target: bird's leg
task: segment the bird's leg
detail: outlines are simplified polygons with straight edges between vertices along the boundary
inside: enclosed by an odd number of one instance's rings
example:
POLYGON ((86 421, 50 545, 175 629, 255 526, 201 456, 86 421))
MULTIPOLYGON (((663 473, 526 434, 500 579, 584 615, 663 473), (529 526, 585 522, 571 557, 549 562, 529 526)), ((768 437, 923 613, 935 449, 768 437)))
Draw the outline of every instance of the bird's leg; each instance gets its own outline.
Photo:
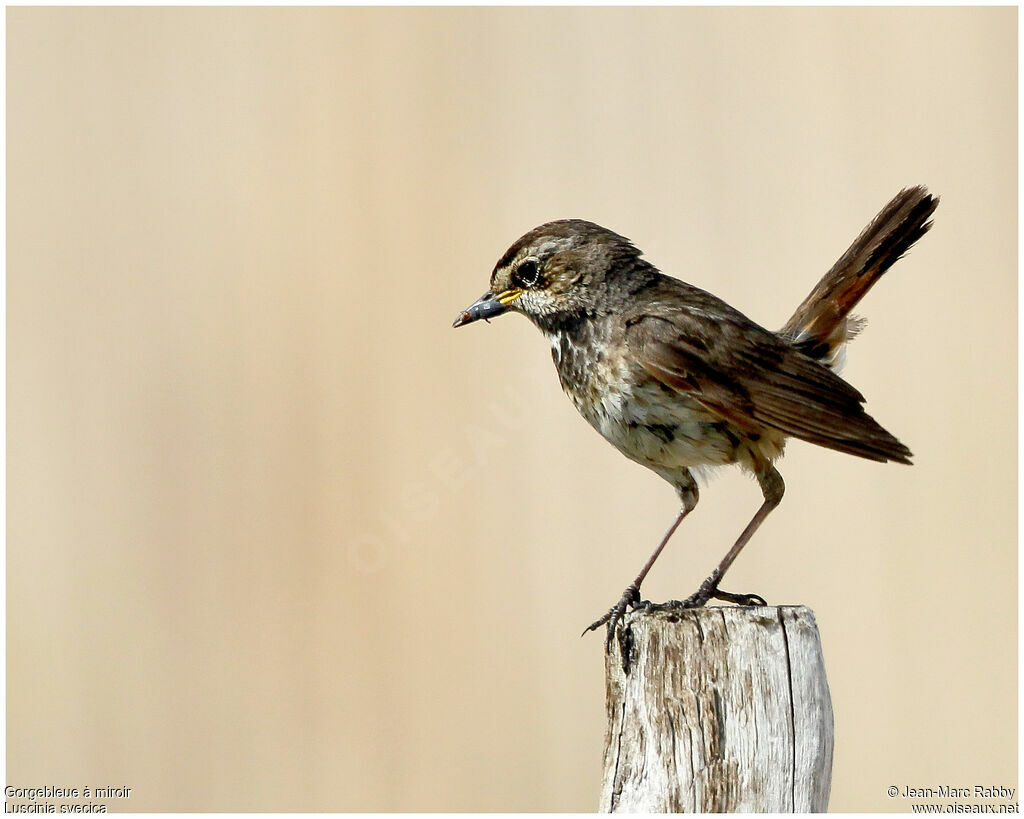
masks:
POLYGON ((712 598, 725 599, 745 605, 762 605, 766 602, 757 595, 737 595, 719 591, 718 584, 743 548, 760 526, 771 511, 779 505, 784 493, 785 487, 782 477, 770 463, 765 465, 755 473, 764 495, 764 501, 732 547, 709 577, 703 582, 697 592, 682 602, 671 601, 676 606, 686 608, 696 608, 704 605, 712 598))
POLYGON ((595 630, 607 622, 606 646, 610 649, 618 625, 629 606, 638 607, 641 601, 639 590, 641 584, 679 525, 691 509, 683 507, 657 547, 634 580, 625 590, 620 600, 601 617, 586 628, 582 634, 595 630))
POLYGON ((628 607, 638 608, 643 605, 640 596, 640 586, 672 536, 684 518, 696 507, 699 498, 698 485, 688 471, 684 480, 677 485, 677 491, 683 505, 677 517, 664 536, 633 582, 627 587, 619 601, 601 617, 585 629, 583 634, 594 630, 607 623, 606 646, 610 649, 617 627, 628 607))

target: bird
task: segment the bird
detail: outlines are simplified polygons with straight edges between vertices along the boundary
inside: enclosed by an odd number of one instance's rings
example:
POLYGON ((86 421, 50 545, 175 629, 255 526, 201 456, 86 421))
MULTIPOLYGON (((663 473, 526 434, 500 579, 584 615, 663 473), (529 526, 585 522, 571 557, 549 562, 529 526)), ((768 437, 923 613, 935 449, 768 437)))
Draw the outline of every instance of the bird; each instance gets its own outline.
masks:
POLYGON ((720 588, 721 580, 749 540, 782 499, 786 486, 776 466, 790 437, 873 461, 911 464, 912 451, 865 412, 863 394, 838 375, 847 344, 866 324, 851 312, 881 276, 929 230, 939 200, 922 185, 902 189, 863 230, 778 331, 768 330, 711 293, 659 271, 629 239, 591 221, 567 218, 542 224, 517 239, 494 265, 487 291, 455 318, 454 328, 514 311, 523 314, 546 336, 562 389, 589 424, 626 457, 650 469, 673 486, 681 504, 678 514, 640 571, 613 606, 584 630, 584 634, 606 624, 608 649, 628 610, 657 605, 641 599, 640 587, 674 533, 699 502, 699 479, 720 466, 737 465, 757 479, 764 501, 716 567, 691 596, 657 606, 700 607, 715 599, 750 607, 768 605, 760 595, 731 593, 720 588))

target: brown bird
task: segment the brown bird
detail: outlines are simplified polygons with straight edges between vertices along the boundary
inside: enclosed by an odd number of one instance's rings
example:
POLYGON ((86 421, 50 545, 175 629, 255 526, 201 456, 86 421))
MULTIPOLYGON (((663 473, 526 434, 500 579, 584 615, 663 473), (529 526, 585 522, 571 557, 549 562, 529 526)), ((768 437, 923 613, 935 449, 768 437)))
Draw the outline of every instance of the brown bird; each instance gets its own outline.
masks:
POLYGON ((758 595, 725 593, 718 583, 750 538, 783 497, 785 483, 774 465, 790 436, 874 461, 910 464, 911 451, 863 411, 864 396, 832 371, 841 361, 844 345, 864 326, 850 312, 878 279, 929 230, 938 199, 919 186, 901 191, 868 225, 778 332, 768 331, 710 293, 660 272, 624 237, 591 222, 574 219, 549 222, 530 231, 514 243, 493 267, 489 291, 456 318, 455 327, 511 311, 523 313, 547 336, 562 387, 586 420, 625 456, 655 471, 677 490, 682 510, 620 601, 586 630, 608 623, 609 644, 627 607, 649 606, 640 599, 641 584, 681 521, 699 502, 695 472, 735 462, 755 476, 765 500, 714 571, 688 599, 662 604, 696 608, 715 598, 746 605, 766 605, 758 595))

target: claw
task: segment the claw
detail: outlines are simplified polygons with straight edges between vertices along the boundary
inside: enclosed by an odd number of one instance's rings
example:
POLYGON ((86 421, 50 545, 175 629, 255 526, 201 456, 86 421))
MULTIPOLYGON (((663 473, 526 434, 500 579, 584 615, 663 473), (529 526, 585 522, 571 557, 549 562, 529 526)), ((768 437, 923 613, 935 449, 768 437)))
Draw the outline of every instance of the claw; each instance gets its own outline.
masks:
POLYGON ((705 580, 697 592, 684 600, 670 600, 660 604, 652 604, 648 607, 654 610, 690 609, 703 607, 712 598, 721 600, 741 606, 768 606, 767 600, 756 594, 739 594, 723 591, 705 580))
POLYGON ((717 599, 732 603, 739 606, 757 606, 764 607, 768 605, 767 601, 759 595, 755 594, 739 594, 722 591, 716 589, 712 596, 717 599))
POLYGON ((717 589, 709 584, 705 581, 695 593, 680 603, 680 608, 699 608, 705 606, 708 601, 713 597, 717 589))
POLYGON ((606 649, 610 650, 612 646, 612 641, 617 630, 619 624, 629 607, 637 608, 641 604, 638 586, 632 583, 624 592, 620 600, 601 617, 590 625, 581 633, 581 637, 607 623, 606 649))
POLYGON ((719 590, 715 582, 718 578, 714 575, 703 582, 698 591, 683 601, 672 600, 659 604, 654 604, 640 599, 639 587, 636 582, 627 587, 619 601, 602 616, 583 630, 581 637, 607 623, 606 642, 606 651, 611 652, 614 639, 618 639, 624 671, 628 674, 630 650, 630 636, 628 628, 619 628, 628 608, 654 610, 689 609, 703 607, 712 598, 724 600, 742 606, 767 606, 766 600, 755 594, 735 594, 719 590))

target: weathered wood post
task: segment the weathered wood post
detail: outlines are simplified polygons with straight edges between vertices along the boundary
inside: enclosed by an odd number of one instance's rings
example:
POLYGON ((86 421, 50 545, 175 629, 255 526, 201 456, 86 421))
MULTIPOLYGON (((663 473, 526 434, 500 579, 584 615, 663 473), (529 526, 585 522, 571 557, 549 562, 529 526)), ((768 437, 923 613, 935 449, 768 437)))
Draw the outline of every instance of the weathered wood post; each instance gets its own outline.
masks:
POLYGON ((604 774, 599 810, 603 812, 822 812, 828 808, 833 748, 833 717, 818 631, 812 610, 801 606, 775 607, 715 607, 684 610, 644 610, 631 612, 626 621, 626 664, 617 641, 606 657, 607 715, 604 774))

